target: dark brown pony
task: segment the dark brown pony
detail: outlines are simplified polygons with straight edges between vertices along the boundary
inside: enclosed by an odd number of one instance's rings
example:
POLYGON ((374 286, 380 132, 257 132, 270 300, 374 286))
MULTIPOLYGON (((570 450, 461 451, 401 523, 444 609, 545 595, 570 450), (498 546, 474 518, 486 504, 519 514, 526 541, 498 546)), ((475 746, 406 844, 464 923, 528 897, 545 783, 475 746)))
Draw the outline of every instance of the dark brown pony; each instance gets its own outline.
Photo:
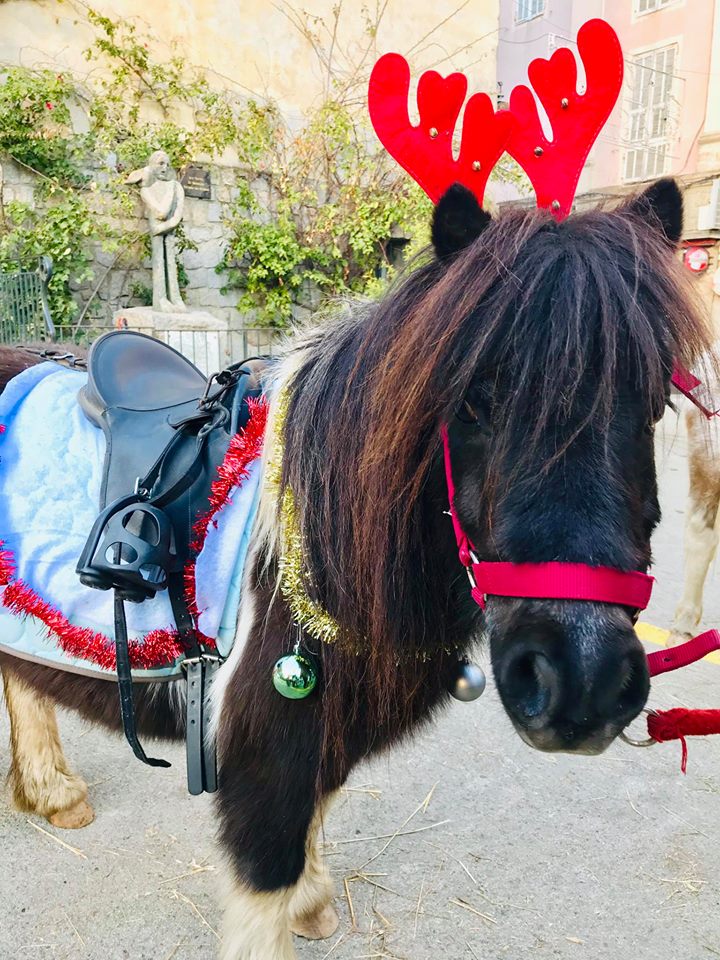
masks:
MULTIPOLYGON (((216 722, 221 765, 218 805, 221 839, 231 870, 222 954, 225 960, 292 960, 291 930, 310 936, 330 935, 337 923, 315 840, 324 810, 355 764, 408 734, 446 702, 457 662, 483 634, 489 639, 495 678, 504 706, 523 738, 540 749, 597 752, 604 749, 645 704, 649 679, 643 651, 633 629, 632 610, 600 603, 490 598, 484 616, 471 600, 448 517, 439 429, 449 426, 459 519, 483 558, 516 562, 557 560, 645 571, 650 563, 650 535, 659 518, 652 431, 666 404, 674 358, 689 366, 707 348, 707 336, 684 287, 673 252, 681 233, 682 201, 674 181, 662 181, 613 212, 588 211, 558 223, 548 213, 512 211, 491 221, 465 189, 453 186, 437 206, 432 230, 435 254, 377 303, 352 306, 319 329, 294 335, 268 389, 273 397, 265 457, 280 444, 280 487, 292 491, 298 517, 304 568, 302 589, 338 624, 333 643, 300 637, 321 666, 320 690, 304 701, 282 699, 269 682, 273 664, 300 635, 277 577, 288 531, 269 462, 244 589, 234 653, 222 669, 216 692, 216 722)), ((68 769, 57 736, 51 702, 75 708, 90 719, 118 729, 116 693, 111 684, 44 669, 6 656, 1 660, 12 724, 15 802, 65 825, 79 825, 91 815, 84 783, 68 769)), ((182 737, 182 703, 169 686, 136 688, 138 727, 145 736, 182 737)), ((27 362, 18 352, 3 351, 3 384, 27 362)))

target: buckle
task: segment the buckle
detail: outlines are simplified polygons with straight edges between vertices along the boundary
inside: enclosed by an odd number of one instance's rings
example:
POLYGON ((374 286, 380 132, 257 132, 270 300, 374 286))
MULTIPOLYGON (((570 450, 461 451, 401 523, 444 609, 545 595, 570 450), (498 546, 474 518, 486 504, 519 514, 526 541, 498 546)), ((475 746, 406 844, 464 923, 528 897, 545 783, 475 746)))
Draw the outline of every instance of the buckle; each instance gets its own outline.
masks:
POLYGON ((477 589, 477 584, 473 570, 473 565, 479 564, 480 560, 471 548, 467 548, 467 555, 470 562, 463 564, 465 568, 470 583, 473 590, 477 589))
POLYGON ((183 670, 187 670, 189 666, 209 662, 216 662, 221 665, 224 661, 219 655, 206 653, 193 657, 187 657, 181 661, 180 666, 183 670))

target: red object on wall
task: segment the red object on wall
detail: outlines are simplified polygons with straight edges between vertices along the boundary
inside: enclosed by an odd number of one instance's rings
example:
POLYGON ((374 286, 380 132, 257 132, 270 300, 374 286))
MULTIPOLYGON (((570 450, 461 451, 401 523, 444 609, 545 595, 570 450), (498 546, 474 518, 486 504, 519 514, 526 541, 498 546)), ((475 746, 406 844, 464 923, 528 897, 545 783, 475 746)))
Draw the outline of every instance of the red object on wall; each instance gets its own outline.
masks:
POLYGON ((709 255, 706 249, 701 246, 690 246, 686 248, 683 257, 684 265, 691 271, 697 273, 705 271, 709 264, 709 255))

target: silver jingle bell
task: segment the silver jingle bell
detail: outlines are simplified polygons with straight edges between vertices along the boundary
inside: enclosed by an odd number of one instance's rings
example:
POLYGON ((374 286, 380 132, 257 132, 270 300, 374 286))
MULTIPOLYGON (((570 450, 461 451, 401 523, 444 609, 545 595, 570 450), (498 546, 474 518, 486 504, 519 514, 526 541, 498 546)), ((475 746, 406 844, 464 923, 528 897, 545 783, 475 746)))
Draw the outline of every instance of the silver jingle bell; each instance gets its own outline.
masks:
POLYGON ((486 687, 486 676, 481 667, 464 659, 458 662, 454 679, 450 692, 455 699, 462 702, 471 702, 479 698, 483 693, 486 687))

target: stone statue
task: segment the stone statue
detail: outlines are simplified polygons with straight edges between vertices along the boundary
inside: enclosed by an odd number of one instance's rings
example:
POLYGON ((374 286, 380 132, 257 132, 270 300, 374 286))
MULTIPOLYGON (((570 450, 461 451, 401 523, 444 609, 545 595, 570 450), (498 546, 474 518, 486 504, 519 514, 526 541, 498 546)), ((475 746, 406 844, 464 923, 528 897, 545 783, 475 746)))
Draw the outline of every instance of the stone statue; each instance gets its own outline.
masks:
POLYGON ((151 155, 145 167, 134 171, 127 177, 126 183, 141 183, 140 195, 144 204, 149 223, 152 245, 153 309, 164 312, 178 312, 187 309, 180 294, 177 271, 175 231, 182 219, 185 196, 183 186, 177 181, 168 156, 164 151, 158 150, 151 155))

